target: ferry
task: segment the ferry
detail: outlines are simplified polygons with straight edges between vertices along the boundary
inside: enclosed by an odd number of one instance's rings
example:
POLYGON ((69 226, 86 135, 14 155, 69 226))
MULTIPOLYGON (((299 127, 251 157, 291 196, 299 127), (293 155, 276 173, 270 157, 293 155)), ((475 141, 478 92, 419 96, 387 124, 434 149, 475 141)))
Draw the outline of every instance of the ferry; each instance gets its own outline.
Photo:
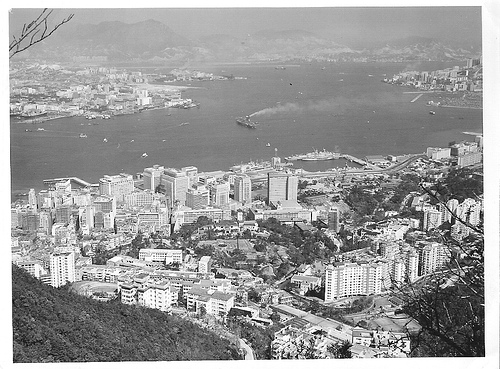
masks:
POLYGON ((256 128, 257 123, 250 120, 250 116, 245 116, 247 117, 238 117, 236 120, 237 124, 244 126, 251 129, 256 129, 257 127, 256 128))

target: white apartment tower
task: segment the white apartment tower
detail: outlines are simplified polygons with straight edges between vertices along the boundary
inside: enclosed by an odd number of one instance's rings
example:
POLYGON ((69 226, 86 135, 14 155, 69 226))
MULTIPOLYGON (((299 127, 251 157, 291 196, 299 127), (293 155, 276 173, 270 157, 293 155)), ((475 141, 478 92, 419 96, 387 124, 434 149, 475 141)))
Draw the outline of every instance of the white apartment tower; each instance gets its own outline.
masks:
POLYGON ((442 214, 439 210, 435 209, 425 209, 424 212, 423 226, 423 230, 425 231, 438 228, 442 223, 442 214))
POLYGON ((76 278, 75 273, 75 255, 72 251, 67 253, 55 253, 50 256, 50 263, 51 283, 52 287, 57 288, 64 285, 68 283, 74 282, 76 278))
POLYGON ((353 263, 341 263, 334 265, 330 265, 326 268, 325 285, 325 302, 329 302, 344 297, 359 295, 366 295, 379 293, 390 286, 389 263, 381 261, 377 261, 370 263, 363 264, 353 263))

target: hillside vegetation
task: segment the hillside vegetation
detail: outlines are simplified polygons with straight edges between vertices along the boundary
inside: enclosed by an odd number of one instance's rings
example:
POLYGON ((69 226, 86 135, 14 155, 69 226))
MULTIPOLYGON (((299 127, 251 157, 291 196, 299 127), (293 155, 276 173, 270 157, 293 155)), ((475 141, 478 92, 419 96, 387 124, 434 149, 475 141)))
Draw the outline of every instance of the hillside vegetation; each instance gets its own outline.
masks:
POLYGON ((227 360, 242 359, 235 345, 211 332, 179 318, 156 310, 124 305, 118 302, 98 302, 69 292, 67 288, 54 289, 33 278, 23 270, 13 266, 12 280, 13 326, 13 361, 29 363, 34 362, 80 362, 103 361, 168 361, 191 360, 227 360))

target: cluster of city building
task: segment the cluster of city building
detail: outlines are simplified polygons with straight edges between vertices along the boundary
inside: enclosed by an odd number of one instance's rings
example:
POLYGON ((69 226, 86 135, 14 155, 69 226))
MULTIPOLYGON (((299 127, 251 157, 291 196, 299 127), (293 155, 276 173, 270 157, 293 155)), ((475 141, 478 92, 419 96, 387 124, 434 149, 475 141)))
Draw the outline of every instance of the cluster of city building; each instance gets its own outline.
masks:
POLYGON ((175 70, 167 74, 148 74, 138 71, 129 71, 103 67, 90 67, 82 69, 65 68, 58 64, 48 65, 39 64, 27 65, 23 65, 10 70, 10 111, 11 115, 23 120, 29 119, 34 122, 63 117, 84 115, 89 117, 106 116, 135 113, 144 109, 169 107, 186 108, 191 108, 199 105, 190 99, 182 97, 181 92, 183 88, 161 84, 165 81, 208 80, 225 79, 230 78, 197 71, 175 70))
MULTIPOLYGON (((459 240, 473 232, 472 227, 481 223, 482 198, 462 200, 450 199, 446 204, 432 205, 428 194, 408 193, 400 206, 418 212, 422 217, 394 218, 353 228, 343 215, 348 209, 338 196, 358 184, 364 184, 367 190, 384 185, 389 189, 394 186, 388 173, 363 171, 330 173, 322 177, 301 177, 281 165, 276 156, 269 166, 255 171, 255 166, 241 165, 229 171, 201 172, 193 166, 178 169, 155 165, 134 176, 125 173, 103 176, 96 185, 77 178, 46 179, 42 191, 29 190, 26 201, 12 203, 11 216, 13 262, 44 282, 55 287, 78 281, 98 281, 114 284, 123 303, 140 305, 164 311, 172 311, 182 306, 192 311, 219 317, 229 315, 232 309, 243 309, 255 324, 272 324, 271 313, 279 312, 286 327, 276 335, 273 350, 276 357, 295 356, 298 343, 313 340, 319 356, 329 355, 327 348, 330 343, 347 340, 354 344, 352 351, 358 357, 373 357, 407 355, 406 339, 397 332, 383 332, 378 328, 364 330, 344 325, 339 336, 339 324, 318 317, 289 314, 296 296, 264 282, 263 275, 274 275, 275 267, 269 261, 270 249, 282 260, 288 260, 287 248, 282 245, 274 245, 264 252, 254 250, 255 239, 268 237, 270 233, 259 228, 259 222, 273 218, 304 232, 316 229, 313 225, 324 224, 323 232, 340 248, 342 242, 338 234, 341 228, 353 231, 354 242, 370 240, 367 248, 337 254, 332 259, 319 261, 313 265, 297 265, 289 281, 299 297, 309 291, 324 288, 324 303, 331 303, 362 295, 377 295, 403 283, 414 282, 445 266, 452 255, 459 257, 462 250, 449 248, 428 234, 446 222, 450 224, 452 237, 459 240), (168 237, 187 224, 197 224, 201 216, 207 220, 190 238, 200 247, 213 247, 215 253, 211 256, 196 255, 193 249, 183 247, 168 237), (299 178, 312 189, 324 191, 321 202, 299 202, 299 178), (218 254, 231 254, 236 250, 246 255, 246 260, 237 262, 234 269, 218 264, 218 254), (149 240, 148 247, 140 248, 137 259, 126 255, 137 234, 149 240), (117 251, 102 265, 93 264, 93 259, 100 250, 117 251), (254 186, 266 186, 266 201, 255 200, 254 186), (249 291, 257 291, 260 305, 249 300, 249 291), (248 266, 261 268, 262 276, 250 273, 248 266), (204 239, 208 231, 213 235, 209 240, 204 239), (240 238, 245 231, 250 239, 240 238), (320 329, 322 322, 329 325, 320 329)), ((431 180, 442 179, 443 166, 469 166, 466 155, 481 154, 483 138, 477 137, 476 142, 452 144, 449 148, 427 148, 427 155, 412 162, 406 170, 431 180)), ((397 215, 397 211, 387 211, 386 216, 397 215)))
POLYGON ((475 59, 469 59, 464 67, 456 66, 452 68, 447 68, 442 70, 430 71, 405 71, 395 75, 391 78, 384 78, 384 82, 414 87, 423 90, 451 91, 450 92, 460 91, 481 92, 483 89, 482 66, 482 57, 475 59))

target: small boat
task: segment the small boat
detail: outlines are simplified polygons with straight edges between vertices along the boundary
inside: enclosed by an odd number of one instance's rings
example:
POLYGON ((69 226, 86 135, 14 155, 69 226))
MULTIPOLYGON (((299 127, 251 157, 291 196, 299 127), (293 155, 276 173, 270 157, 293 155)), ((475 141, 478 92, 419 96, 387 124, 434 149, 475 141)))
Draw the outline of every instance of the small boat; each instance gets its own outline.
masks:
POLYGON ((103 141, 104 143, 108 142, 107 138, 104 138, 103 141))
POLYGON ((32 130, 30 129, 25 129, 25 132, 32 132, 32 130))
POLYGON ((130 142, 131 142, 131 143, 135 141, 133 138, 130 142))
POLYGON ((270 147, 271 146, 269 142, 268 144, 267 142, 266 147, 270 147))
POLYGON ((87 135, 83 133, 82 132, 79 136, 79 138, 87 138, 87 135))
POLYGON ((429 111, 429 114, 434 115, 436 114, 435 111, 429 111))
POLYGON ((37 128, 37 131, 45 131, 45 129, 43 128, 37 128))
POLYGON ((178 126, 183 126, 191 124, 189 122, 185 122, 183 123, 182 123, 178 126))
POLYGON ((144 158, 148 156, 148 154, 147 153, 143 153, 142 156, 142 158, 144 158))

